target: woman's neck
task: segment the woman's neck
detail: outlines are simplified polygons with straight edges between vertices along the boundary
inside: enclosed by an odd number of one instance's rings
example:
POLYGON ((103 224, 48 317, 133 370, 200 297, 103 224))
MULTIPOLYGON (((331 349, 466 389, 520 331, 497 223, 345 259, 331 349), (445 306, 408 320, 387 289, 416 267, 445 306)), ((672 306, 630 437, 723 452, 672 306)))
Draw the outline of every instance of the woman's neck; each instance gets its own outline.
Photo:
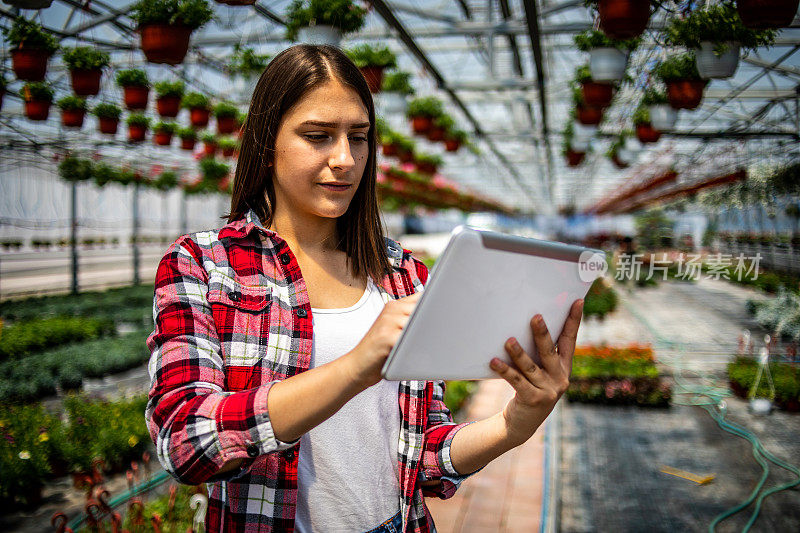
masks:
POLYGON ((276 213, 270 225, 269 229, 275 232, 288 243, 293 252, 308 255, 336 250, 337 236, 336 219, 329 219, 318 217, 289 217, 276 213))

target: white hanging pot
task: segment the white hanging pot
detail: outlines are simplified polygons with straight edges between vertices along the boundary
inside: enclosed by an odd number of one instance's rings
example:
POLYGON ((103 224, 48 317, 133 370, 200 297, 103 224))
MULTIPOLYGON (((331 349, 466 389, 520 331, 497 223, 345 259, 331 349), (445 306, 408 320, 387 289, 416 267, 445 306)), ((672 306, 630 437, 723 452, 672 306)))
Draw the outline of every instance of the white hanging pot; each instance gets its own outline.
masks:
POLYGON ((592 139, 588 138, 582 139, 575 137, 570 141, 570 146, 574 152, 587 152, 589 148, 591 140, 592 139))
POLYGON ((696 63, 698 71, 701 77, 705 79, 720 79, 732 77, 735 73, 739 63, 740 44, 735 42, 727 42, 728 48, 722 55, 717 56, 714 51, 715 43, 706 41, 700 43, 700 48, 695 51, 696 55, 696 63))
POLYGON ((668 104, 658 104, 649 106, 650 121, 654 129, 661 131, 669 130, 673 129, 678 117, 677 111, 668 104))
POLYGON ((624 76, 627 64, 627 54, 618 48, 606 47, 590 49, 590 69, 593 81, 600 82, 611 82, 621 80, 624 76))
POLYGON ((617 150, 617 157, 622 163, 630 165, 635 161, 636 157, 636 153, 623 147, 622 147, 617 150))
POLYGON ((339 47, 343 35, 338 28, 326 25, 315 25, 313 26, 306 26, 298 29, 298 39, 301 43, 312 44, 325 44, 339 47))
POLYGON ((393 92, 381 92, 376 99, 380 111, 382 115, 396 114, 401 115, 405 113, 407 106, 407 100, 404 94, 393 92))
POLYGON ((623 148, 633 153, 638 153, 642 148, 641 143, 634 137, 627 137, 624 141, 623 148))
POLYGON ((771 412, 773 405, 771 400, 767 398, 752 398, 749 402, 749 406, 750 410, 753 414, 760 415, 767 415, 771 412))
POLYGON ((595 125, 584 125, 577 121, 574 121, 573 127, 574 139, 589 140, 597 133, 598 127, 595 125))

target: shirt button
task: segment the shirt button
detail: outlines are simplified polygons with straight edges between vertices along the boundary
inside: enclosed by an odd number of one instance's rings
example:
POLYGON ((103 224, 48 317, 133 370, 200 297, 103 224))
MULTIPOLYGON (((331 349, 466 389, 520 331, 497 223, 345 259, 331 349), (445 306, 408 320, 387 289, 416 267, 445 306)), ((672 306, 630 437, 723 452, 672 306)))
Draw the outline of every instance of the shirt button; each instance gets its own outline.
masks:
POLYGON ((250 458, 254 458, 258 457, 259 453, 259 449, 257 445, 255 444, 250 444, 246 449, 247 454, 250 458))
POLYGON ((287 253, 285 253, 280 255, 280 260, 283 265, 287 265, 289 264, 291 260, 289 254, 287 253))
POLYGON ((303 308, 301 308, 297 310, 297 313, 296 313, 299 318, 303 318, 307 317, 307 311, 303 308))
POLYGON ((239 301, 241 297, 241 293, 237 291, 233 291, 235 292, 230 293, 230 299, 235 302, 237 302, 239 301))
POLYGON ((291 449, 287 451, 286 456, 287 460, 292 461, 294 460, 296 454, 295 453, 294 449, 291 449))

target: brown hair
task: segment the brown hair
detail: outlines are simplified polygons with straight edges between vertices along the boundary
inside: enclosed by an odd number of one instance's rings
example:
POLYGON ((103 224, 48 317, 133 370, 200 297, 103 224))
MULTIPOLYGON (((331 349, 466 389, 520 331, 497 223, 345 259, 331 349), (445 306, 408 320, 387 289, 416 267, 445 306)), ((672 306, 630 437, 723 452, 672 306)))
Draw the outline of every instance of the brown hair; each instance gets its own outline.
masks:
POLYGON ((365 79, 359 70, 341 50, 333 46, 300 44, 286 49, 272 59, 261 76, 255 88, 247 118, 243 126, 241 142, 231 201, 231 211, 227 217, 228 222, 242 218, 250 208, 258 215, 265 227, 271 225, 275 200, 273 177, 275 143, 281 120, 285 113, 309 91, 335 77, 336 81, 355 89, 367 110, 371 126, 368 132, 369 155, 360 184, 346 212, 337 219, 336 226, 339 238, 337 249, 345 252, 354 275, 368 274, 378 283, 391 268, 387 256, 376 190, 377 165, 376 160, 377 145, 375 127, 375 113, 372 97, 365 79))

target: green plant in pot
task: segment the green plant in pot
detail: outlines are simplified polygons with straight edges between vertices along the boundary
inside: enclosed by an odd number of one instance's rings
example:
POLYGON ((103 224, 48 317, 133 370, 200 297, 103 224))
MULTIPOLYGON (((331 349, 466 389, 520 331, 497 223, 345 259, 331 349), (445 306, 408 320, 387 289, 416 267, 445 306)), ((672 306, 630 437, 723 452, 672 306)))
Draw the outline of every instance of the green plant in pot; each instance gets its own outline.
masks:
POLYGON ((123 99, 125 106, 128 110, 143 110, 147 108, 150 86, 149 80, 144 70, 140 69, 128 69, 117 72, 116 79, 117 85, 123 88, 123 99))
POLYGON ((451 116, 446 113, 443 113, 433 119, 433 124, 427 133, 427 139, 432 142, 440 142, 444 140, 447 130, 455 128, 456 122, 451 116))
POLYGON ((209 132, 204 133, 201 138, 204 145, 204 153, 203 151, 205 157, 213 157, 216 153, 218 146, 219 140, 217 136, 209 132))
POLYGON ((153 128, 153 140, 155 145, 162 146, 168 146, 171 144, 172 138, 177 128, 177 124, 170 122, 164 122, 162 121, 155 124, 153 128))
POLYGON ((286 12, 286 36, 288 40, 312 44, 326 44, 338 46, 344 34, 355 32, 363 27, 366 15, 366 10, 354 4, 353 0, 293 0, 286 12))
POLYGON ((462 146, 467 143, 469 139, 469 135, 466 131, 455 127, 450 127, 445 133, 444 139, 445 149, 448 152, 457 152, 460 148, 462 146))
POLYGON ((599 125, 603 118, 604 114, 604 108, 597 106, 590 106, 585 103, 583 95, 583 90, 580 84, 572 82, 571 87, 572 97, 576 118, 581 124, 588 125, 599 125))
POLYGON ((412 129, 415 134, 424 135, 428 132, 433 125, 433 120, 437 117, 443 114, 443 104, 437 97, 428 97, 416 98, 409 103, 406 113, 407 117, 411 119, 412 123, 412 129))
POLYGON ((98 128, 101 133, 109 135, 115 135, 117 131, 121 111, 120 107, 109 103, 99 103, 94 108, 92 112, 98 119, 98 128))
POLYGON ((640 36, 646 28, 653 8, 659 4, 654 0, 584 0, 584 4, 588 7, 594 8, 598 12, 601 30, 610 38, 620 40, 634 38, 640 36))
POLYGON ((617 169, 624 169, 630 167, 630 160, 625 148, 625 132, 624 132, 612 142, 606 154, 606 155, 612 162, 617 169))
POLYGON ((440 156, 434 154, 416 153, 414 157, 415 164, 418 172, 428 175, 432 175, 436 173, 439 167, 441 167, 444 161, 440 156))
POLYGON ((654 74, 665 83, 667 88, 667 97, 670 105, 675 109, 696 109, 701 103, 704 89, 708 81, 701 78, 697 70, 694 52, 686 52, 682 54, 671 55, 655 66, 654 74))
POLYGON ((229 158, 233 157, 238 147, 238 143, 232 138, 225 137, 219 139, 218 144, 220 150, 223 157, 229 158))
POLYGON ((12 69, 19 80, 39 82, 44 80, 46 75, 48 59, 59 49, 58 41, 55 36, 46 31, 37 23, 18 16, 8 29, 3 29, 4 34, 11 47, 10 53, 12 60, 12 69))
POLYGON ((751 51, 759 47, 770 46, 774 43, 776 32, 771 30, 753 30, 745 27, 740 18, 735 7, 729 3, 711 5, 692 11, 685 17, 674 17, 665 33, 666 43, 677 46, 683 46, 695 51, 698 72, 701 77, 707 79, 716 78, 721 79, 733 76, 739 63, 740 50, 751 51))
POLYGON ((81 128, 83 124, 87 106, 86 100, 77 96, 71 95, 62 98, 57 101, 57 105, 61 111, 62 123, 64 127, 73 128, 81 128))
POLYGON ((385 46, 374 47, 368 44, 360 44, 346 51, 348 56, 361 71, 367 82, 368 87, 372 93, 376 93, 380 92, 382 86, 384 69, 396 67, 396 56, 385 46))
POLYGON ((562 154, 565 156, 568 166, 573 167, 579 166, 583 161, 588 150, 588 142, 584 145, 577 145, 574 138, 574 123, 571 119, 567 123, 562 134, 562 154))
POLYGON ((150 118, 143 114, 139 113, 133 113, 127 118, 126 122, 128 126, 128 138, 129 142, 136 143, 144 141, 148 129, 150 124, 150 118))
POLYGON ((48 117, 54 94, 52 89, 45 82, 28 82, 23 86, 20 94, 24 100, 25 114, 29 120, 38 121, 45 121, 48 117))
POLYGON ((752 29, 775 29, 789 26, 795 17, 797 13, 800 2, 797 0, 736 0, 736 7, 741 20, 745 27, 752 29))
POLYGON ((384 74, 381 90, 381 95, 377 103, 384 114, 405 114, 407 105, 407 98, 415 92, 410 82, 411 74, 403 71, 391 71, 384 74))
POLYGON ((177 80, 173 81, 166 80, 155 83, 156 101, 156 106, 158 114, 162 117, 169 118, 175 118, 179 113, 181 101, 185 91, 185 85, 183 81, 177 80))
POLYGON ((88 46, 80 46, 73 48, 65 49, 62 55, 62 59, 70 71, 71 83, 74 93, 80 96, 99 95, 103 67, 108 67, 110 60, 109 54, 94 47, 88 46))
POLYGON ((176 132, 181 141, 181 150, 191 151, 194 149, 197 139, 197 132, 193 128, 189 127, 182 127, 184 128, 179 128, 176 132))
POLYGON ((648 107, 644 104, 640 104, 634 113, 633 120, 637 138, 642 144, 653 143, 657 142, 661 136, 661 132, 652 126, 648 107))
POLYGON ((191 92, 183 96, 181 106, 189 110, 190 114, 190 121, 193 127, 206 127, 209 121, 211 108, 209 98, 202 94, 197 92, 191 92))
POLYGON ((260 77, 270 60, 270 55, 257 54, 254 48, 248 47, 243 47, 238 43, 234 45, 230 61, 227 66, 227 71, 232 75, 241 77, 247 80, 260 77))
POLYGON ((597 30, 587 30, 586 32, 576 35, 574 41, 579 50, 590 53, 590 61, 589 65, 592 80, 600 82, 618 82, 624 77, 629 54, 639 45, 641 39, 616 40, 608 38, 604 33, 597 30))
POLYGON ((139 0, 132 8, 130 16, 136 24, 141 40, 141 48, 148 61, 154 63, 176 65, 182 62, 188 51, 191 33, 213 19, 213 10, 207 0, 139 0))
POLYGON ((212 110, 217 122, 217 130, 219 134, 223 135, 232 133, 236 130, 239 111, 236 106, 228 102, 218 102, 212 110))
POLYGON ((610 105, 614 95, 614 84, 607 82, 600 82, 593 79, 589 65, 587 64, 576 68, 575 81, 581 85, 583 96, 583 101, 587 106, 604 108, 610 105))
POLYGON ((669 105, 668 99, 665 91, 648 85, 644 92, 642 100, 643 105, 647 106, 653 128, 660 131, 671 130, 674 126, 678 118, 677 111, 669 105))

